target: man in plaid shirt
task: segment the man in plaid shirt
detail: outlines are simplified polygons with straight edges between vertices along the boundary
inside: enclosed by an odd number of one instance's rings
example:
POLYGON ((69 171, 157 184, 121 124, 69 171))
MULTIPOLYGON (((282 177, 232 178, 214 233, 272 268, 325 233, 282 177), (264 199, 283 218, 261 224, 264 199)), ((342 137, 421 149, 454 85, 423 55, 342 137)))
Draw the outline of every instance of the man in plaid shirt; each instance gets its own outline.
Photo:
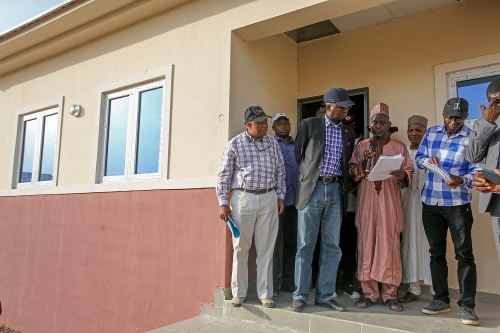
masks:
POLYGON ((433 302, 421 311, 427 314, 438 314, 450 311, 450 301, 448 287, 448 268, 446 258, 446 242, 447 232, 449 228, 455 251, 455 256, 458 261, 458 278, 461 294, 458 303, 462 311, 462 323, 470 325, 479 325, 479 320, 474 311, 477 279, 476 267, 473 253, 471 231, 473 219, 470 203, 472 196, 471 192, 473 176, 476 170, 476 165, 465 160, 465 149, 469 142, 469 137, 472 131, 464 123, 468 113, 468 102, 461 98, 452 98, 445 104, 443 113, 444 125, 435 126, 427 130, 416 155, 416 163, 419 168, 423 169, 426 162, 440 166, 450 174, 451 181, 442 179, 435 174, 427 170, 425 174, 425 181, 421 194, 421 198, 423 203, 422 218, 426 235, 429 242, 431 259, 430 265, 432 282, 435 293, 433 302))
POLYGON ((254 237, 257 256, 257 295, 265 307, 274 307, 273 294, 273 252, 278 230, 278 214, 282 213, 285 207, 284 201, 286 191, 284 162, 278 142, 271 136, 267 135, 268 123, 269 118, 259 106, 251 106, 245 110, 244 118, 247 130, 229 141, 224 151, 219 169, 216 190, 220 207, 220 218, 225 221, 230 217, 240 232, 240 238, 233 237, 233 264, 231 285, 233 297, 231 305, 235 307, 241 306, 247 293, 248 283, 248 254, 254 237))

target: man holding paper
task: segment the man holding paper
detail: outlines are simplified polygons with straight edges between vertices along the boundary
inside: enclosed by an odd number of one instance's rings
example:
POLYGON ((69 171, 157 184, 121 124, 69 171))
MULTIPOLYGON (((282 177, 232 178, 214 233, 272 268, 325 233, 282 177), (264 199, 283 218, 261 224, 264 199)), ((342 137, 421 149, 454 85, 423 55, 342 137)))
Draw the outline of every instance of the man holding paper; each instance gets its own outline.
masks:
POLYGON ((363 140, 356 146, 349 164, 351 176, 359 182, 357 199, 358 209, 355 220, 358 231, 358 266, 357 275, 362 287, 364 295, 354 304, 358 308, 364 309, 374 304, 379 297, 378 282, 382 283, 382 298, 385 304, 393 311, 402 311, 403 307, 397 300, 397 288, 401 281, 402 275, 402 269, 400 253, 400 234, 403 229, 404 220, 402 206, 401 187, 406 187, 410 184, 414 170, 411 159, 404 143, 390 138, 391 133, 397 131, 397 127, 392 127, 389 118, 389 107, 383 103, 379 103, 371 109, 369 128, 374 138, 363 140), (380 168, 383 164, 393 167, 392 172, 385 168, 380 168), (372 169, 377 176, 370 177, 372 169), (379 173, 380 169, 385 169, 385 174, 379 173))
POLYGON ((232 307, 241 307, 247 294, 248 282, 248 260, 249 250, 254 240, 256 250, 257 276, 256 286, 259 299, 265 307, 274 307, 272 263, 274 246, 278 229, 278 215, 284 211, 285 206, 284 201, 286 192, 285 169, 283 158, 278 142, 271 136, 267 134, 269 117, 259 106, 251 106, 245 110, 244 116, 246 131, 238 135, 228 142, 224 151, 219 169, 216 190, 220 207, 220 219, 226 221, 231 218, 240 232, 240 236, 233 235, 233 263, 231 285, 233 297, 231 303, 232 307))
POLYGON ((424 185, 422 189, 421 198, 423 203, 422 216, 424 228, 430 247, 430 264, 432 283, 435 293, 433 302, 421 311, 427 314, 438 314, 450 311, 450 301, 448 287, 448 267, 446 257, 446 237, 449 228, 454 247, 455 256, 458 261, 458 278, 461 294, 458 303, 462 311, 462 323, 470 325, 479 325, 479 320, 474 311, 477 279, 475 262, 473 253, 471 232, 473 219, 470 203, 472 196, 471 192, 473 176, 476 170, 476 165, 467 161, 465 157, 465 150, 469 142, 471 131, 464 123, 468 113, 468 103, 465 99, 456 97, 447 101, 444 107, 443 116, 444 124, 432 127, 426 131, 416 155, 416 165, 422 169, 426 168, 424 185), (445 172, 449 174, 449 178, 440 170, 425 165, 428 164, 437 166, 445 172))

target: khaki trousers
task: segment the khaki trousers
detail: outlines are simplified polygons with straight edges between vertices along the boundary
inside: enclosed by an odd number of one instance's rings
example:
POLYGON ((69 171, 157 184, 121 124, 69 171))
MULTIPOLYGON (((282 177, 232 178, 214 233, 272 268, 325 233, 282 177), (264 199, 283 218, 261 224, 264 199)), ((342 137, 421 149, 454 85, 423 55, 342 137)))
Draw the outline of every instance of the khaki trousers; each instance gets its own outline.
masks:
POLYGON ((240 232, 240 238, 232 238, 234 251, 233 255, 232 278, 231 285, 233 297, 246 297, 248 286, 248 260, 249 250, 252 244, 252 238, 254 238, 257 256, 256 258, 257 272, 257 284, 256 288, 259 299, 266 298, 272 298, 273 294, 273 270, 272 268, 274 247, 278 230, 278 218, 277 195, 274 190, 264 194, 253 194, 244 192, 240 190, 234 190, 232 193, 230 203, 232 211, 232 218, 240 232))

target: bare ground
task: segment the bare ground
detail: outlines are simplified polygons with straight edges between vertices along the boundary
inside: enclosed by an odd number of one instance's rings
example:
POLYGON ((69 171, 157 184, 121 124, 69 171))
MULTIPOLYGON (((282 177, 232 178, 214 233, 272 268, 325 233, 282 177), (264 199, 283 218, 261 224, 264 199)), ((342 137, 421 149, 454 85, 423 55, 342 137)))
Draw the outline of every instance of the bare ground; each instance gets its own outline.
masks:
POLYGON ((20 333, 22 332, 18 331, 11 329, 11 328, 0 323, 0 333, 20 333))

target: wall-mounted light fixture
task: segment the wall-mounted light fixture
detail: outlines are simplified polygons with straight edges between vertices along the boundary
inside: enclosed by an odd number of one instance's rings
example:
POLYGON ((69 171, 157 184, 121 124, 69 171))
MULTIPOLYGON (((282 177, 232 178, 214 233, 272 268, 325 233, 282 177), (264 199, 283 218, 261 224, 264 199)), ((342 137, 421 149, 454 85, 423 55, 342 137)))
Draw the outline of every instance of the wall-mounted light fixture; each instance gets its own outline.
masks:
POLYGON ((77 117, 80 115, 82 108, 81 106, 77 104, 70 105, 69 112, 72 116, 77 117))

